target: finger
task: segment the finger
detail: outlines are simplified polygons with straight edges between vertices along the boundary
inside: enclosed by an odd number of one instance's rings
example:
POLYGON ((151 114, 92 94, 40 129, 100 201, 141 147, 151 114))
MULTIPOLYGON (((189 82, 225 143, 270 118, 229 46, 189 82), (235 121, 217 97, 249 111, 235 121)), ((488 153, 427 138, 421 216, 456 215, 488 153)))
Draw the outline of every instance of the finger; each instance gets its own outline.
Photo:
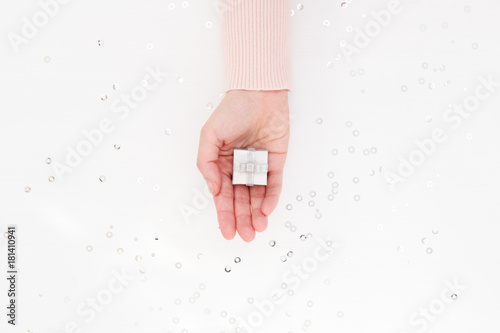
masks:
POLYGON ((239 234, 242 239, 247 242, 252 241, 255 237, 255 231, 252 225, 251 214, 250 197, 248 187, 244 185, 235 185, 234 188, 234 198, 235 196, 234 205, 236 221, 236 227, 239 234))
POLYGON ((282 176, 283 174, 280 170, 275 172, 269 173, 268 178, 268 183, 266 191, 266 195, 262 204, 262 212, 265 216, 269 216, 274 210, 277 206, 279 201, 279 197, 281 192, 282 186, 282 176))
POLYGON ((207 183, 207 185, 212 195, 216 196, 220 192, 222 181, 222 176, 219 168, 216 162, 219 157, 219 148, 222 144, 215 133, 210 127, 205 125, 202 129, 200 135, 200 139, 197 160, 197 166, 207 183))
POLYGON ((220 192, 214 197, 215 204, 216 208, 219 225, 222 235, 228 240, 230 240, 234 238, 236 231, 235 216, 234 212, 233 199, 234 198, 232 181, 229 176, 222 176, 222 183, 220 192))
POLYGON ((265 186, 256 185, 251 187, 250 188, 251 208, 252 220, 252 224, 255 231, 260 232, 264 231, 267 228, 268 222, 267 216, 263 215, 261 208, 262 207, 262 203, 265 197, 266 190, 265 186))
POLYGON ((286 158, 286 154, 269 154, 269 165, 268 182, 266 190, 266 194, 264 200, 262 204, 262 212, 265 216, 269 216, 274 210, 277 207, 282 188, 283 170, 286 158))

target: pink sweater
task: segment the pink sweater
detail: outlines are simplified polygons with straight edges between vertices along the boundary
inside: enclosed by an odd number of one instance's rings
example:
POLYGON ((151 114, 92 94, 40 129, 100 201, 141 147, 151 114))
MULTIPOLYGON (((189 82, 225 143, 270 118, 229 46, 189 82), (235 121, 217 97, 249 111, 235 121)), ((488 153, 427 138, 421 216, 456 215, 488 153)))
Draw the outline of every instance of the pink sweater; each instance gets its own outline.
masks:
POLYGON ((222 26, 224 46, 227 63, 227 90, 243 89, 248 90, 289 90, 288 39, 288 26, 289 12, 288 0, 225 0, 222 9, 222 26))

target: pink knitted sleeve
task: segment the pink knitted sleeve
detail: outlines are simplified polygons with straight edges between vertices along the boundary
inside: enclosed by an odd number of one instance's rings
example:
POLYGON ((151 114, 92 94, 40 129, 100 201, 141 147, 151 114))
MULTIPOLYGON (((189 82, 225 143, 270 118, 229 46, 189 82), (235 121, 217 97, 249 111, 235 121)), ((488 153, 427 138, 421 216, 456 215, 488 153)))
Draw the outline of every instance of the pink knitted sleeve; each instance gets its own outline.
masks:
POLYGON ((288 39, 288 21, 289 17, 288 10, 288 0, 225 0, 222 12, 222 25, 224 50, 226 54, 227 68, 227 90, 241 89, 248 90, 289 90, 288 39))

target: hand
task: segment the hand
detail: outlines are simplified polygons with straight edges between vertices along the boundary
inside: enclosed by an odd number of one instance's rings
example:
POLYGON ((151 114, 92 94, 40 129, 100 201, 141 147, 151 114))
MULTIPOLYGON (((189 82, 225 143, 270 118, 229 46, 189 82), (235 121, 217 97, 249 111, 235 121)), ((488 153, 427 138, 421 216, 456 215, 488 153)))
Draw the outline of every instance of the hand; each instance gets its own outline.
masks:
POLYGON ((255 231, 262 232, 267 228, 268 217, 277 206, 282 187, 283 171, 287 154, 289 139, 289 122, 288 91, 284 90, 274 91, 260 91, 232 90, 227 93, 225 97, 202 128, 201 132, 197 162, 197 166, 207 182, 208 187, 214 197, 220 230, 225 238, 229 240, 235 237, 236 230, 244 241, 252 241, 255 237, 255 231), (255 185, 250 187, 244 185, 232 185, 233 161, 233 148, 249 148, 268 149, 268 186, 255 185))

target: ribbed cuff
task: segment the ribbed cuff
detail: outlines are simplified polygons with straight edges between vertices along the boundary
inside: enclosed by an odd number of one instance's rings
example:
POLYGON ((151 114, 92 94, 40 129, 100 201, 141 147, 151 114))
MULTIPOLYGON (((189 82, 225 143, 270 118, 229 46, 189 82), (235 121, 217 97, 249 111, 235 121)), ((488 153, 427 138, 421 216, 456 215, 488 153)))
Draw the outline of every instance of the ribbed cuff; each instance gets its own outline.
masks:
POLYGON ((224 46, 227 63, 227 90, 241 89, 250 90, 277 90, 290 89, 288 55, 288 0, 226 0, 222 12, 222 26, 224 46))

